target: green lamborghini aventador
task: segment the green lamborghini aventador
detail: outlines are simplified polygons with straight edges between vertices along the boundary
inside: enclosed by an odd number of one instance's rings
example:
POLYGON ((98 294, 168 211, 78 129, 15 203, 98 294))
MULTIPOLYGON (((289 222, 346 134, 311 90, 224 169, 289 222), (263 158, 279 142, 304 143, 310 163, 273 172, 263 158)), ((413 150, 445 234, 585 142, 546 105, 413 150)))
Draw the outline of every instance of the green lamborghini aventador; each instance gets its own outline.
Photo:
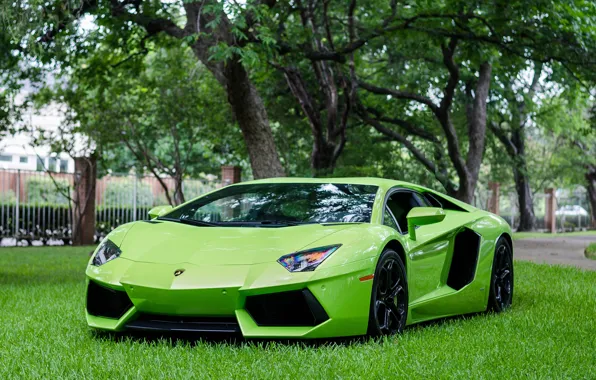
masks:
POLYGON ((510 227, 503 219, 432 190, 409 183, 374 178, 312 179, 280 178, 241 183, 219 189, 174 208, 163 206, 150 211, 150 219, 122 225, 109 234, 96 249, 87 268, 86 318, 90 327, 114 331, 131 330, 208 333, 213 332, 240 333, 246 337, 316 338, 361 335, 381 335, 398 333, 407 325, 442 317, 491 310, 499 312, 511 306, 513 290, 512 244, 510 227))

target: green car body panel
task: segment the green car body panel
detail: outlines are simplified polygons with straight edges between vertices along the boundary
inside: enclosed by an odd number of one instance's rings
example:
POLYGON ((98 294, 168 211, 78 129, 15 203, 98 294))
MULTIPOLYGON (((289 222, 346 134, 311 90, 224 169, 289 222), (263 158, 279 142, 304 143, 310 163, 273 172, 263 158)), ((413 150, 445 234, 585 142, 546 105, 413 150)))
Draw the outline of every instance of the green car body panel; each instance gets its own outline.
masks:
POLYGON ((87 323, 93 328, 116 331, 126 330, 127 324, 142 313, 173 316, 232 317, 236 319, 244 337, 273 338, 277 337, 310 338, 362 335, 367 333, 372 286, 372 275, 381 254, 388 246, 401 253, 406 269, 409 293, 407 325, 443 317, 485 311, 487 306, 495 244, 502 235, 511 243, 510 226, 501 218, 429 189, 405 182, 374 178, 278 178, 241 183, 232 186, 261 183, 320 183, 373 185, 378 187, 369 223, 309 224, 276 228, 200 227, 168 221, 153 222, 139 221, 120 226, 106 237, 121 249, 121 256, 100 266, 91 266, 92 257, 86 271, 87 279, 102 287, 126 292, 133 305, 119 319, 92 315, 86 310, 87 323), (314 326, 259 326, 245 307, 248 296, 309 289, 328 315, 328 319, 314 326), (448 201, 458 209, 445 209, 443 221, 417 227, 414 238, 383 224, 386 197, 397 189, 408 189, 434 195, 448 201), (478 250, 471 281, 456 289, 447 284, 454 255, 454 238, 465 230, 478 236, 478 250), (342 245, 313 271, 291 273, 277 261, 281 256, 298 251, 338 244, 342 245), (177 271, 184 271, 180 276, 173 275, 177 271))

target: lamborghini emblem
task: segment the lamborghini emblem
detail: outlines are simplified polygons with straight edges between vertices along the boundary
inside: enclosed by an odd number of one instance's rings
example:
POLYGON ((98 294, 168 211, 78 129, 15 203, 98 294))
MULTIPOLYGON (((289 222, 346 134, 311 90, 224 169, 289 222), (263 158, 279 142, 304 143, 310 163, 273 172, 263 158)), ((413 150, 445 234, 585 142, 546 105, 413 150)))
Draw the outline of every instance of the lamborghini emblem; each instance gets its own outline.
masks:
POLYGON ((174 276, 177 276, 175 277, 182 275, 180 274, 184 273, 185 270, 183 269, 179 269, 174 272, 174 276))

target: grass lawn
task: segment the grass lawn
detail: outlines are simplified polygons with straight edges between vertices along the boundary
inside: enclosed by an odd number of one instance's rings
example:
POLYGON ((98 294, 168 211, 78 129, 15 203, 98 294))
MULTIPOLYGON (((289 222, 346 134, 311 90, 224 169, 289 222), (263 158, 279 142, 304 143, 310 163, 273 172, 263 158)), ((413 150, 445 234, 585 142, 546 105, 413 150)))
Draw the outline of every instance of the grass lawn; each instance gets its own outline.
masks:
POLYGON ((541 232, 519 232, 513 233, 513 238, 514 240, 526 238, 545 238, 554 237, 577 236, 596 236, 596 230, 592 230, 588 231, 568 232, 563 233, 559 233, 553 234, 541 232))
POLYGON ((585 255, 586 257, 591 259, 596 260, 596 243, 593 243, 589 244, 585 251, 585 255))
POLYGON ((516 282, 513 308, 502 315, 484 314, 408 328, 403 335, 379 341, 369 340, 315 344, 272 342, 191 341, 98 335, 89 330, 84 319, 84 271, 90 248, 59 247, 55 248, 0 248, 0 379, 21 378, 234 378, 346 378, 373 379, 403 376, 409 378, 596 378, 596 272, 519 262, 515 262, 516 282))

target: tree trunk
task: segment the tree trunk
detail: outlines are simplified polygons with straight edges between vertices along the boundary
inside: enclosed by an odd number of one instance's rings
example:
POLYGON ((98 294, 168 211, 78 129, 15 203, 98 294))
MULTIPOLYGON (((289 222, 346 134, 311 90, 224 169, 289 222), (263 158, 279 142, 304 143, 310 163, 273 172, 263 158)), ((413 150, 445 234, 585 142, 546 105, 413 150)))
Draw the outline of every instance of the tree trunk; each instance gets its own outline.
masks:
MULTIPOLYGON (((477 184, 483 157, 486 137, 487 117, 487 102, 491 79, 492 66, 488 62, 484 62, 480 67, 479 74, 474 93, 473 100, 467 104, 468 137, 469 147, 467 154, 465 165, 465 170, 458 170, 459 180, 459 187, 456 196, 461 201, 472 204, 474 200, 474 194, 477 184)), ((471 97, 470 91, 467 97, 471 97)))
POLYGON ((515 186, 518 197, 520 216, 520 222, 517 231, 533 231, 535 223, 535 218, 532 193, 530 189, 529 180, 525 170, 525 165, 522 169, 514 165, 514 172, 515 186))
POLYGON ((350 99, 348 94, 340 119, 336 116, 340 113, 336 86, 333 80, 333 75, 327 70, 318 69, 317 63, 312 65, 317 73, 317 77, 321 83, 324 77, 331 89, 324 92, 326 100, 325 107, 327 116, 325 120, 321 114, 322 107, 316 103, 315 99, 308 90, 306 84, 298 70, 294 68, 277 66, 283 72, 291 92, 298 102, 310 125, 313 139, 313 146, 311 154, 311 166, 314 177, 331 175, 334 171, 337 160, 345 145, 346 141, 345 131, 347 122, 347 118, 350 108, 350 99), (323 76, 325 72, 329 76, 323 76))
POLYGON ((91 157, 75 157, 74 196, 73 202, 74 206, 72 232, 72 244, 76 246, 94 244, 95 224, 95 200, 97 167, 96 162, 96 158, 93 154, 91 157))
POLYGON ((533 203, 533 197, 530 188, 525 155, 525 143, 524 120, 520 120, 519 125, 512 133, 511 143, 515 146, 517 154, 513 158, 513 166, 515 185, 518 198, 520 217, 520 223, 517 231, 532 231, 535 226, 535 217, 533 203))
POLYGON ((254 178, 283 177, 285 173, 280 161, 266 111, 262 100, 254 86, 251 82, 245 69, 237 59, 233 59, 226 64, 224 72, 226 79, 226 87, 230 104, 241 129, 246 145, 250 160, 254 178))
POLYGON ((596 166, 590 165, 588 167, 588 171, 585 176, 587 183, 588 196, 591 208, 591 212, 592 226, 596 228, 596 166))
POLYGON ((185 202, 185 197, 183 191, 183 180, 181 175, 175 175, 173 178, 175 182, 174 187, 175 185, 174 192, 174 206, 180 205, 181 204, 185 202))
POLYGON ((333 173, 336 161, 334 156, 335 148, 335 144, 323 142, 318 145, 316 140, 313 145, 313 149, 311 157, 311 166, 315 177, 316 177, 334 174, 333 173))
POLYGON ((475 186, 477 181, 472 181, 470 177, 470 173, 468 172, 463 175, 459 175, 459 185, 456 192, 449 195, 459 200, 467 203, 473 205, 474 199, 475 186))
POLYGON ((202 0, 193 2, 185 2, 184 7, 186 12, 187 22, 183 35, 197 33, 201 35, 192 47, 196 56, 213 74, 226 90, 232 110, 242 132, 247 149, 253 173, 255 179, 284 176, 285 172, 281 164, 272 132, 269 123, 268 116, 260 96, 252 83, 246 70, 236 55, 224 62, 211 59, 212 54, 211 49, 219 44, 225 43, 230 46, 239 44, 233 33, 231 23, 225 14, 206 10, 218 2, 213 0, 202 0))

